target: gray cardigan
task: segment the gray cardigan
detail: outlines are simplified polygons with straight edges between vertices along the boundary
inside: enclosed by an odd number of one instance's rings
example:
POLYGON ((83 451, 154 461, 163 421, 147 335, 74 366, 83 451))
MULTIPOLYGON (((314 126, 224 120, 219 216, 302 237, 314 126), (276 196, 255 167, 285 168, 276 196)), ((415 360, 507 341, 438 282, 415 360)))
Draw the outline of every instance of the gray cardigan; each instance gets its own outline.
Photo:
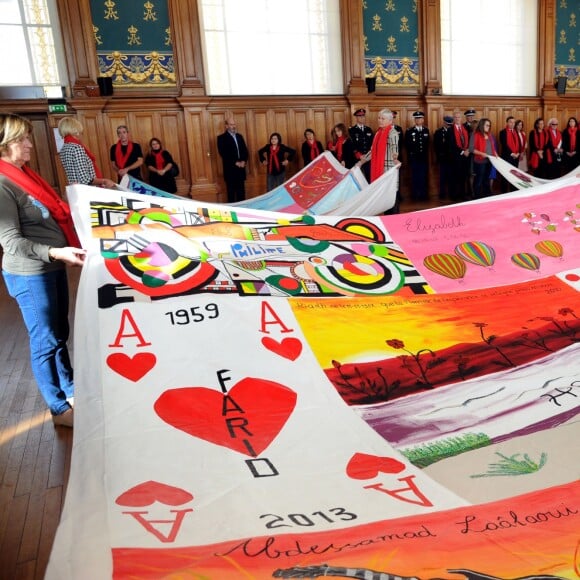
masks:
POLYGON ((66 266, 61 262, 50 262, 48 254, 49 247, 64 247, 68 245, 64 234, 45 206, 27 194, 5 176, 0 173, 0 243, 4 252, 2 263, 2 269, 11 274, 26 275, 34 275, 62 269, 66 266))

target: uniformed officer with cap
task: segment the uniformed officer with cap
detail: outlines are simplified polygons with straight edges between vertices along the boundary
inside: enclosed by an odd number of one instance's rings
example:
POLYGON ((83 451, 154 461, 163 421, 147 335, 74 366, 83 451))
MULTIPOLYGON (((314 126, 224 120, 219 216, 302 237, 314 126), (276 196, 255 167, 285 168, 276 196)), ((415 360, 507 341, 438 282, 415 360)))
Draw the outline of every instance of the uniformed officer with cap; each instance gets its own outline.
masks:
POLYGON ((465 111, 464 115, 466 119, 464 125, 470 135, 475 129, 477 125, 477 121, 475 120, 476 110, 471 108, 465 111))
POLYGON ((453 164, 453 158, 455 143, 453 128, 454 118, 446 114, 443 118, 443 125, 437 129, 434 133, 433 143, 436 160, 439 165, 439 199, 442 200, 448 198, 456 202, 456 197, 454 185, 453 164))
POLYGON ((405 144, 407 152, 409 164, 411 169, 411 193, 413 201, 424 201, 428 199, 428 150, 430 137, 428 128, 424 126, 424 113, 421 111, 416 111, 412 115, 415 125, 407 129, 405 136, 405 144))
MULTIPOLYGON (((356 124, 352 126, 348 129, 350 137, 354 146, 355 156, 357 160, 362 159, 370 150, 372 145, 374 133, 371 127, 365 125, 366 111, 364 108, 359 108, 354 113, 356 120, 356 124)), ((366 162, 362 165, 361 169, 367 180, 370 182, 370 162, 366 162)))

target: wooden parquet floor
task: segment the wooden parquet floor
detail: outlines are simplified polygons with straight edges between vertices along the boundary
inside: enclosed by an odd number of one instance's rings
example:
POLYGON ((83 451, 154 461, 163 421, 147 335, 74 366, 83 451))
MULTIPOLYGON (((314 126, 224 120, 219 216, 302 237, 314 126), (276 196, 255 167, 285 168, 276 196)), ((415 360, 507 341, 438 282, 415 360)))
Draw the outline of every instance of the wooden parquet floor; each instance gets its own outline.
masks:
MULTIPOLYGON (((71 429, 54 426, 49 412, 37 389, 30 367, 28 339, 17 304, 7 293, 2 279, 0 283, 0 580, 41 580, 44 575, 63 504, 70 463, 73 433, 71 429)), ((71 291, 71 308, 74 301, 79 271, 69 271, 71 291)))

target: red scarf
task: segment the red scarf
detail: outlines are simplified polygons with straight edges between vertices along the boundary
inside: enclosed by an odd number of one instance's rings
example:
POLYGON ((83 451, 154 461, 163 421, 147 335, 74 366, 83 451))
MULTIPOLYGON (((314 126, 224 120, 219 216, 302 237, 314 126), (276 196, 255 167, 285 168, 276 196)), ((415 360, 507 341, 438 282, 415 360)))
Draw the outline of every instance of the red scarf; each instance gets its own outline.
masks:
POLYGON ((309 142, 310 148, 310 152, 311 160, 314 160, 320 153, 316 140, 309 142))
POLYGON ((76 144, 82 147, 87 157, 91 160, 96 178, 100 179, 103 177, 102 173, 98 167, 96 163, 96 159, 94 155, 90 151, 80 140, 76 138, 71 135, 64 136, 64 143, 71 143, 76 144))
POLYGON ((455 123, 454 130, 456 145, 459 148, 464 150, 469 147, 469 137, 468 133, 466 129, 462 124, 458 127, 455 123))
POLYGON ((537 151, 540 150, 544 151, 544 159, 547 163, 551 163, 551 151, 547 147, 549 137, 547 132, 544 128, 543 130, 533 130, 532 134, 535 150, 531 152, 530 159, 530 167, 533 169, 537 169, 539 165, 540 159, 537 151))
MULTIPOLYGON (((488 141, 491 145, 492 155, 497 155, 495 144, 490 134, 488 134, 487 140, 485 134, 480 131, 476 131, 474 134, 474 149, 484 153, 486 153, 488 141)), ((487 159, 486 157, 479 155, 475 155, 474 159, 475 159, 481 162, 487 159)))
POLYGON ((53 218, 57 223, 66 237, 67 243, 71 246, 80 248, 81 245, 75 230, 70 210, 68 204, 60 198, 50 185, 37 174, 25 165, 20 169, 12 164, 0 159, 0 172, 27 194, 34 198, 47 208, 53 218))
POLYGON ((122 149, 122 145, 119 139, 116 145, 115 154, 115 161, 118 168, 121 169, 125 168, 125 167, 133 149, 133 145, 132 141, 128 141, 127 146, 126 154, 123 156, 122 149))
POLYGON ((379 178, 384 173, 385 161, 387 152, 388 140, 389 134, 392 128, 392 124, 378 129, 374 137, 371 148, 371 172, 370 181, 372 182, 379 178))
POLYGON ((518 153, 520 150, 519 144, 520 146, 519 140, 514 129, 509 129, 506 125, 506 139, 507 145, 511 153, 518 153))
POLYGON ((525 150, 527 141, 527 135, 522 131, 516 131, 516 132, 518 139, 518 151, 520 154, 525 150))
POLYGON ((343 158, 343 145, 346 140, 346 136, 342 136, 337 139, 337 141, 335 145, 336 149, 335 148, 337 160, 342 162, 343 158))
POLYGON ((558 146, 562 143, 562 136, 560 131, 556 129, 555 132, 553 129, 549 129, 548 132, 549 137, 550 141, 551 144, 554 149, 559 147, 558 146))
POLYGON ((155 166, 157 170, 162 170, 165 166, 166 165, 162 150, 158 151, 153 151, 151 152, 155 160, 155 166))
POLYGON ((272 175, 274 166, 275 166, 276 173, 280 173, 280 162, 277 154, 279 149, 279 146, 270 145, 269 157, 268 172, 272 175))
POLYGON ((575 127, 568 127, 567 129, 569 136, 569 151, 572 152, 576 150, 576 136, 577 126, 573 126, 575 127))

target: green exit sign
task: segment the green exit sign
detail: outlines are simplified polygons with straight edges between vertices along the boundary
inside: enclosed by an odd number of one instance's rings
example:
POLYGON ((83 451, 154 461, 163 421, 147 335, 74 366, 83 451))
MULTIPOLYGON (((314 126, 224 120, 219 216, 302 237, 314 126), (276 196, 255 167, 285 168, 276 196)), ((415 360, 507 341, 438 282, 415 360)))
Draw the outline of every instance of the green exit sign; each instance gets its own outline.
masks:
POLYGON ((65 104, 49 104, 48 107, 48 111, 51 113, 65 113, 67 110, 67 105, 65 104))

